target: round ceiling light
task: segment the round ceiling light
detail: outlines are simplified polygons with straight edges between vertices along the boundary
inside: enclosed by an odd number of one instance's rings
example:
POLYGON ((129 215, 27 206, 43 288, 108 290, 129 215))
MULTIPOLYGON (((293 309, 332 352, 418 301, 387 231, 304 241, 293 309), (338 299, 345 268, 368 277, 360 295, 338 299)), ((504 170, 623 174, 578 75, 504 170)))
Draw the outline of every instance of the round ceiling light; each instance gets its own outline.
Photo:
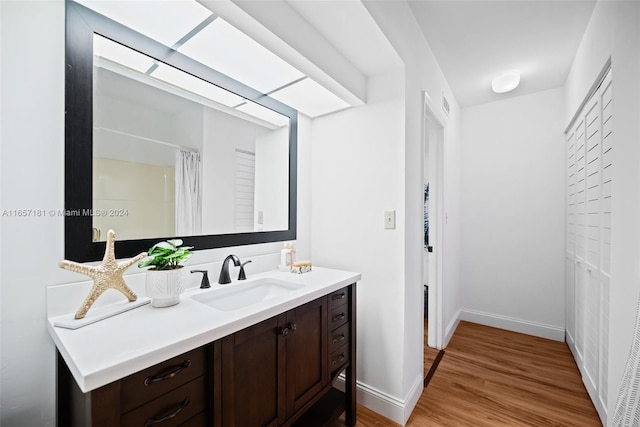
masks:
POLYGON ((503 93, 508 92, 515 89, 519 85, 520 81, 520 73, 513 71, 509 71, 497 75, 492 81, 491 86, 493 91, 497 93, 503 93))

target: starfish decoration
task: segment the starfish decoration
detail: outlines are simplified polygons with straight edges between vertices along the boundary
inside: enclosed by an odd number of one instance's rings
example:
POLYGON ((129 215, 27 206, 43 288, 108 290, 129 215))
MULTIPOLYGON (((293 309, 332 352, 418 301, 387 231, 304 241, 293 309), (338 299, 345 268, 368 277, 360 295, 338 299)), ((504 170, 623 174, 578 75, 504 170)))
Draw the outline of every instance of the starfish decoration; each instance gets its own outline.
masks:
POLYGON ((93 304, 107 289, 112 288, 119 291, 127 297, 129 301, 135 301, 137 298, 136 294, 127 286, 122 276, 125 270, 138 261, 148 255, 144 252, 129 260, 122 263, 118 263, 115 258, 114 248, 115 244, 115 231, 109 230, 107 234, 105 255, 100 265, 96 266, 90 266, 72 261, 64 260, 59 263, 59 267, 91 277, 95 281, 91 291, 75 315, 75 319, 82 319, 93 304))

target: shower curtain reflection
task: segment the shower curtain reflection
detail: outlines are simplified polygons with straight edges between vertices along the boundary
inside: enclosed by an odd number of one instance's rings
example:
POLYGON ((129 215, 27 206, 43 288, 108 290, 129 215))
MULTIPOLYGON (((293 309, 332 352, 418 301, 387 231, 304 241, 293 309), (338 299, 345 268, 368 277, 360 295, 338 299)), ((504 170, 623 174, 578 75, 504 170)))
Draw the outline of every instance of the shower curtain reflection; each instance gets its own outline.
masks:
POLYGON ((176 153, 175 176, 176 235, 181 236, 197 235, 201 234, 202 213, 201 181, 200 152, 179 149, 176 153))

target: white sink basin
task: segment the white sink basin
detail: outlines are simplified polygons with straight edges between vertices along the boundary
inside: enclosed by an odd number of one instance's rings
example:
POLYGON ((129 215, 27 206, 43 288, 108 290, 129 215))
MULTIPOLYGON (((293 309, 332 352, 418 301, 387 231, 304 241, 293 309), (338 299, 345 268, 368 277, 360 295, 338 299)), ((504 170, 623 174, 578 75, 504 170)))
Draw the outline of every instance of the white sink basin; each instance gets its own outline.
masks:
POLYGON ((264 278, 248 282, 225 285, 223 289, 209 291, 195 295, 191 298, 201 303, 222 311, 232 311, 284 295, 302 288, 304 285, 293 283, 271 278, 264 278))

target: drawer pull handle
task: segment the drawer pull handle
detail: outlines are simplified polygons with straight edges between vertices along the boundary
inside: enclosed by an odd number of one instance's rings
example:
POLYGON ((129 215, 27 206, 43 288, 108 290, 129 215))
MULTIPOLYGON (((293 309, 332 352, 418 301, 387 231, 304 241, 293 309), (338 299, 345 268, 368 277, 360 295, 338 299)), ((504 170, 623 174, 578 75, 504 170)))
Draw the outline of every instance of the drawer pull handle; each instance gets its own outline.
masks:
POLYGON ((345 354, 343 353, 342 353, 339 358, 340 359, 335 360, 335 358, 332 362, 332 365, 335 365, 342 362, 345 358, 345 354))
POLYGON ((183 370, 187 368, 191 365, 191 360, 187 359, 180 365, 168 372, 164 374, 157 376, 151 376, 147 377, 144 381, 145 386, 148 386, 152 384, 160 381, 167 380, 173 378, 179 374, 183 370))
POLYGON ((337 336, 336 335, 333 339, 333 342, 334 344, 338 342, 344 341, 345 339, 346 338, 344 333, 337 336))
POLYGON ((335 295, 334 295, 331 297, 332 301, 343 299, 344 299, 346 295, 343 291, 342 293, 335 295))
POLYGON ((335 316, 332 318, 332 322, 334 322, 342 320, 345 318, 345 314, 344 313, 340 313, 340 314, 335 316))
POLYGON ((188 406, 190 402, 190 398, 188 396, 175 410, 165 416, 158 418, 152 418, 148 419, 145 423, 145 427, 149 427, 172 419, 178 415, 188 406))

